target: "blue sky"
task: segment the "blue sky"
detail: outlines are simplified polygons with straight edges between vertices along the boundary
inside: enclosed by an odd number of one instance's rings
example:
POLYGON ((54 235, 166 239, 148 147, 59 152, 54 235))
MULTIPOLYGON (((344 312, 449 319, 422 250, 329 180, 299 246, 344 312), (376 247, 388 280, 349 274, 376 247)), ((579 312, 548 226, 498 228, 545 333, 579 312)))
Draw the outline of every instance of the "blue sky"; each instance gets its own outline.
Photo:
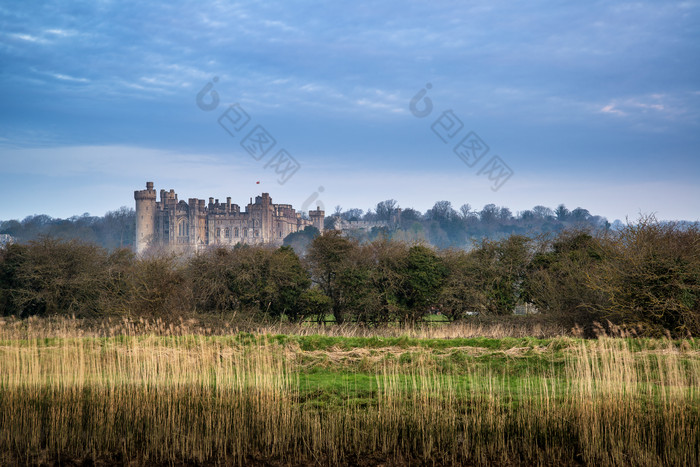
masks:
POLYGON ((0 190, 0 220, 42 213, 62 217, 89 212, 97 215, 133 202, 133 191, 154 180, 156 188, 176 189, 181 199, 231 196, 240 205, 261 191, 269 191, 274 201, 301 205, 314 196, 330 212, 336 205, 366 209, 387 198, 397 198, 399 205, 424 210, 440 199, 480 208, 490 202, 519 211, 536 205, 582 207, 613 220, 655 212, 661 219, 700 219, 700 2, 497 2, 230 2, 30 1, 1 3, 0 10, 0 190), (454 146, 473 131, 490 150, 471 168, 454 153, 454 146), (259 124, 277 144, 258 161, 240 145, 247 133, 259 124), (249 115, 251 121, 232 137, 219 124, 217 119, 235 103, 249 115), (272 161, 282 148, 297 161, 299 169, 282 184, 272 161), (442 114, 450 109, 463 128, 444 143, 432 129, 446 129, 442 114), (220 99, 215 109, 206 111, 196 105, 196 95, 210 82, 220 99), (417 118, 408 103, 423 88, 434 109, 427 117, 417 118), (505 180, 484 169, 498 155, 501 174, 513 173, 495 192, 493 186, 505 180))

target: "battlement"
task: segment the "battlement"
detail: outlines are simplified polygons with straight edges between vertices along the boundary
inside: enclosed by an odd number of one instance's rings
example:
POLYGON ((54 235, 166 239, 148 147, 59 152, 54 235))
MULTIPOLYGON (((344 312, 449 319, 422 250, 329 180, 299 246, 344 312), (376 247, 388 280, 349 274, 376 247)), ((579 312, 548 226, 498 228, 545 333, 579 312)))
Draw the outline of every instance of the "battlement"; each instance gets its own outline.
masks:
POLYGON ((325 211, 320 209, 318 206, 316 210, 310 210, 308 213, 310 217, 325 217, 325 211))
POLYGON ((134 196, 135 200, 156 200, 156 192, 153 187, 153 182, 146 182, 146 190, 134 190, 134 196))
POLYGON ((188 248, 199 249, 214 245, 259 244, 264 243, 281 244, 286 236, 312 225, 322 231, 325 213, 319 208, 310 212, 310 219, 305 219, 289 204, 273 204, 269 193, 262 193, 251 200, 242 213, 239 205, 232 203, 232 197, 226 197, 225 203, 211 196, 208 200, 196 198, 187 198, 187 202, 178 200, 178 196, 173 189, 160 191, 160 201, 156 203, 156 193, 152 182, 148 182, 145 190, 135 191, 137 223, 136 228, 136 248, 139 253, 143 252, 148 245, 170 248, 188 248))

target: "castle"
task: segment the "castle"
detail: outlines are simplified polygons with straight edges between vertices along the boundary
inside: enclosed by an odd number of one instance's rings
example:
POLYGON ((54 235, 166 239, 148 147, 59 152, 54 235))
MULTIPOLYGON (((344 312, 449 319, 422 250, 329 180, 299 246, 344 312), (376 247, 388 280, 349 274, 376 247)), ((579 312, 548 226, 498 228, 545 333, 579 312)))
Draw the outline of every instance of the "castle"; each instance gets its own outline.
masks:
POLYGON ((178 200, 178 195, 173 191, 160 190, 160 201, 156 201, 156 193, 153 182, 146 182, 146 190, 136 190, 134 194, 136 209, 136 252, 141 253, 151 246, 183 250, 191 249, 195 250, 214 245, 259 244, 272 244, 279 245, 287 235, 302 230, 307 226, 313 226, 322 232, 324 224, 324 211, 318 208, 309 212, 309 219, 305 219, 288 204, 273 204, 268 192, 255 197, 255 202, 251 199, 244 212, 228 197, 225 204, 209 197, 208 205, 204 199, 189 198, 187 202, 178 200))

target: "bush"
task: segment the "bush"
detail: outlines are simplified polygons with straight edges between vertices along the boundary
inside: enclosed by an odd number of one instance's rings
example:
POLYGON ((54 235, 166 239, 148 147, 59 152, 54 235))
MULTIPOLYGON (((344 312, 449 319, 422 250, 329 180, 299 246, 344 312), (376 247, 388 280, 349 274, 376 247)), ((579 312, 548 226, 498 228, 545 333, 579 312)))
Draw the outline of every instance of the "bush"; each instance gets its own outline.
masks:
POLYGON ((192 290, 194 312, 212 312, 223 313, 238 310, 241 306, 241 297, 234 292, 232 282, 236 277, 238 268, 234 256, 238 252, 225 248, 216 248, 199 253, 192 257, 187 265, 186 276, 192 290))
POLYGON ((444 256, 448 272, 444 288, 440 297, 444 314, 454 319, 464 317, 467 312, 487 313, 501 315, 512 314, 516 306, 521 300, 521 288, 531 256, 531 240, 524 236, 514 235, 499 241, 484 240, 471 252, 445 251, 444 256))
POLYGON ((679 336, 700 334, 700 231, 697 225, 686 226, 675 223, 661 223, 652 217, 644 217, 636 224, 629 224, 616 235, 608 240, 610 255, 598 273, 592 276, 590 281, 595 289, 608 296, 608 303, 601 307, 601 315, 615 324, 640 325, 651 334, 660 334, 666 329, 679 336))
POLYGON ((276 250, 268 247, 247 247, 230 248, 219 248, 200 253, 191 258, 187 266, 187 274, 197 310, 207 312, 224 312, 236 310, 251 309, 275 317, 285 314, 290 320, 295 320, 304 314, 297 303, 300 296, 311 284, 308 273, 291 247, 284 246, 276 250))
POLYGON ((601 310, 610 304, 606 292, 595 288, 591 282, 591 277, 597 275, 610 254, 604 241, 584 231, 574 230, 561 233, 554 240, 543 240, 528 267, 523 284, 523 298, 527 301, 534 303, 541 312, 553 316, 562 324, 570 328, 577 325, 582 327, 587 335, 592 335, 594 322, 602 320, 601 310))
POLYGON ((185 269, 180 257, 172 253, 158 253, 138 259, 134 262, 128 282, 129 286, 128 311, 138 315, 157 316, 171 315, 175 313, 189 311, 192 307, 192 298, 191 289, 186 278, 185 269))
POLYGON ((297 319, 301 320, 307 317, 311 317, 319 324, 325 321, 325 317, 332 311, 332 303, 329 297, 317 288, 312 288, 302 292, 299 297, 297 303, 298 309, 300 312, 297 319))
POLYGON ((105 299, 111 288, 111 269, 110 258, 105 250, 95 245, 76 241, 61 241, 46 237, 42 237, 25 245, 17 244, 10 245, 0 250, 0 301, 4 315, 28 316, 33 315, 74 314, 78 316, 96 315, 111 311, 110 300, 105 299))

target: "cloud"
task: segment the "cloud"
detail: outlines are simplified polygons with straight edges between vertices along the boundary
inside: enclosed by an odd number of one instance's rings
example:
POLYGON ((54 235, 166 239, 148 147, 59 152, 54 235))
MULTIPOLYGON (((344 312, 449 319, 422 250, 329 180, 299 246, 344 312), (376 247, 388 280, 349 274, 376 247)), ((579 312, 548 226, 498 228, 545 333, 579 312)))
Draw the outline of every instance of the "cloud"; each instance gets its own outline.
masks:
POLYGON ((24 41, 41 44, 45 44, 49 42, 41 37, 34 36, 30 34, 16 33, 11 33, 7 35, 12 38, 17 39, 24 41))
POLYGON ((691 92, 669 93, 653 93, 614 99, 600 109, 599 112, 638 120, 643 120, 650 123, 660 120, 698 125, 698 118, 697 101, 691 92))
MULTIPOLYGON (((684 175, 698 170, 697 150, 700 119, 697 50, 698 3, 646 2, 559 4, 537 0, 515 4, 496 0, 427 3, 413 2, 294 4, 279 1, 238 3, 177 0, 166 4, 140 3, 134 1, 82 3, 66 7, 64 2, 49 0, 40 4, 19 3, 11 8, 0 6, 0 47, 1 79, 0 146, 55 146, 104 148, 110 154, 123 165, 97 156, 80 158, 64 152, 55 153, 72 168, 64 177, 83 177, 82 167, 99 177, 138 176, 140 171, 159 171, 157 161, 169 161, 162 175, 186 184, 170 166, 206 180, 207 171, 233 173, 234 166, 222 159, 180 159, 179 152, 147 152, 143 147, 223 148, 230 140, 218 144, 215 111, 204 115, 193 106, 196 93, 216 75, 221 108, 239 101, 254 118, 273 129, 291 152, 296 146, 324 152, 321 166, 334 171, 351 150, 360 163, 400 161, 415 169, 417 182, 424 171, 420 161, 442 148, 426 143, 412 130, 419 125, 431 139, 430 119, 451 107, 469 127, 490 141, 502 140, 511 161, 527 159, 543 173, 549 173, 551 164, 563 170, 582 167, 573 160, 600 160, 615 152, 615 167, 634 166, 651 178, 659 175, 652 160, 663 151, 670 165, 684 166, 684 175), (436 108, 431 118, 418 121, 406 112, 409 101, 428 81, 434 85, 429 94, 436 108), (674 138, 650 138, 662 132, 674 138), (646 169, 639 159, 646 156, 646 169)), ((51 169, 38 176, 51 177, 66 170, 49 157, 2 152, 2 163, 18 169, 14 158, 25 157, 51 169)), ((366 187, 368 198, 380 198, 378 184, 366 187)), ((578 174, 584 182, 596 180, 596 173, 578 174)), ((457 178, 444 180, 462 189, 464 182, 457 178)), ((437 183, 428 194, 444 189, 437 183)), ((448 148, 443 156, 454 157, 448 148)))
POLYGON ((70 177, 84 175, 99 177, 111 176, 115 174, 127 178, 143 173, 160 173, 165 178, 178 179, 193 177, 205 179, 207 172, 215 171, 216 167, 234 170, 238 167, 230 162, 222 162, 221 158, 213 155, 182 153, 165 150, 126 146, 68 146, 64 147, 13 149, 0 149, 0 157, 4 162, 3 171, 7 174, 16 174, 59 177, 70 177))
POLYGON ((86 83, 90 82, 90 80, 85 78, 78 78, 58 73, 51 73, 50 75, 57 79, 65 81, 77 82, 82 83, 86 83))
POLYGON ((79 33, 78 32, 73 30, 55 29, 47 29, 44 31, 46 35, 47 34, 56 36, 61 37, 70 37, 75 36, 79 33))
POLYGON ((627 114, 626 113, 620 110, 615 108, 615 104, 612 103, 607 105, 600 109, 600 112, 605 113, 623 116, 627 114))

